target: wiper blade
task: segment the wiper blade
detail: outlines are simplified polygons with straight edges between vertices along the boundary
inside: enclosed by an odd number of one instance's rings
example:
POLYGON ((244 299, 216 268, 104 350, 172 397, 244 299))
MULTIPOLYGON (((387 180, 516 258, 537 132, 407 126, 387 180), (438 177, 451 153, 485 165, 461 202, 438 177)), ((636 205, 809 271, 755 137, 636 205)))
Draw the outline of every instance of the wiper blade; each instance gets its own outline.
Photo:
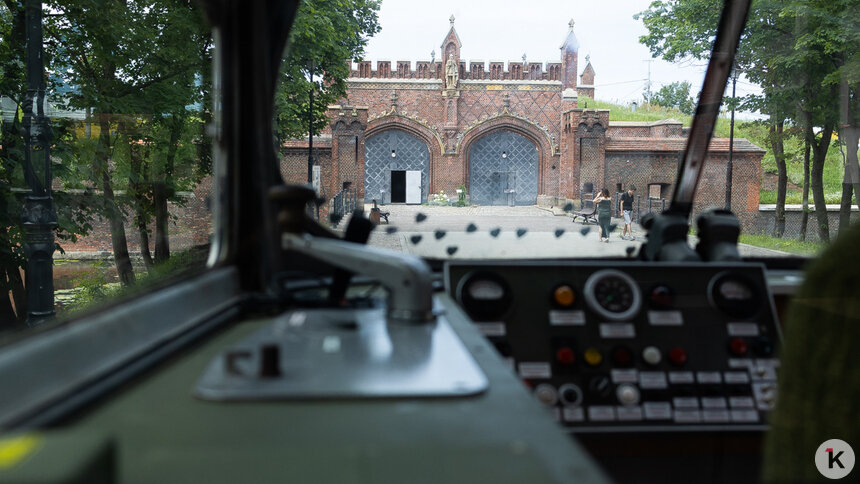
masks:
POLYGON ((675 188, 669 211, 687 216, 691 213, 696 190, 701 174, 729 75, 732 69, 737 48, 744 28, 752 0, 727 0, 724 6, 695 115, 693 119, 685 151, 679 165, 675 188))

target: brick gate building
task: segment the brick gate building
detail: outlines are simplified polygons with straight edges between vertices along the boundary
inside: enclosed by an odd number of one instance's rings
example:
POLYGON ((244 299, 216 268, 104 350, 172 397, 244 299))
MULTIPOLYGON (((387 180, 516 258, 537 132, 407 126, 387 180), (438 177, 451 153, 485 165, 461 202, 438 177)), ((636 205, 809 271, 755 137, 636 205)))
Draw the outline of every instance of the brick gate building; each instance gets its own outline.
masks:
MULTIPOLYGON (((670 196, 679 156, 684 149, 686 133, 680 122, 669 120, 649 123, 609 121, 609 111, 580 106, 580 95, 594 98, 595 72, 587 55, 583 69, 579 70, 579 48, 572 19, 558 61, 536 62, 527 60, 497 61, 466 60, 461 54, 461 43, 453 19, 441 45, 440 58, 427 61, 377 61, 375 66, 369 61, 352 62, 346 97, 340 105, 329 107, 330 128, 314 140, 323 196, 330 198, 348 182, 367 203, 374 199, 387 203, 423 203, 434 193, 454 194, 457 187, 464 186, 473 204, 535 204, 539 195, 577 199, 583 186, 608 187, 612 192, 635 184, 641 196, 670 196)), ((733 207, 744 222, 750 223, 758 205, 761 159, 765 151, 742 139, 734 140, 733 207)), ((697 206, 724 205, 728 139, 713 139, 697 206)), ((287 182, 306 183, 307 140, 288 141, 282 170, 287 182)))

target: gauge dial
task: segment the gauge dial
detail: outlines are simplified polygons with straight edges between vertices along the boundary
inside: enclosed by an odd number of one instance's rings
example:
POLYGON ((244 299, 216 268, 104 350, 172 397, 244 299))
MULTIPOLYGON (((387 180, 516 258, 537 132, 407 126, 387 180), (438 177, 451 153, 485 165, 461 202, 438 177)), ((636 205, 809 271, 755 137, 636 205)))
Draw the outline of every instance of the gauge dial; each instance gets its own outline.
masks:
POLYGON ((747 318, 755 315, 761 306, 762 302, 759 291, 754 283, 744 276, 725 272, 718 275, 712 279, 708 292, 711 302, 714 306, 730 316, 741 318, 747 318))
POLYGON ((612 320, 627 320, 633 317, 638 313, 641 306, 641 291, 633 279, 627 274, 617 270, 608 269, 595 272, 587 281, 585 287, 585 297, 591 308, 603 317, 612 320))
POLYGON ((486 271, 478 271, 467 275, 459 282, 457 290, 457 298, 469 316, 476 321, 499 321, 508 310, 512 299, 510 290, 506 282, 497 274, 486 271))

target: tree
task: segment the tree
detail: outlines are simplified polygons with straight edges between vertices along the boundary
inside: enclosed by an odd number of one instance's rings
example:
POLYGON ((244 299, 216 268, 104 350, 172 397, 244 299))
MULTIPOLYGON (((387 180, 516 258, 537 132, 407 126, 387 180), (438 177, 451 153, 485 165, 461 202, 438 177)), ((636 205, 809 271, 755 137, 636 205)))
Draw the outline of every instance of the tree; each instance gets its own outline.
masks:
POLYGON ((20 225, 21 203, 11 189, 24 187, 22 167, 24 158, 24 141, 21 135, 20 108, 26 88, 25 77, 25 15, 23 2, 5 0, 0 7, 0 94, 11 100, 15 107, 11 112, 3 111, 0 120, 0 294, 0 330, 12 321, 21 320, 26 313, 24 283, 21 272, 26 262, 22 249, 22 235, 20 225))
POLYGON ((660 90, 652 96, 650 103, 670 108, 677 108, 683 113, 689 115, 693 114, 695 107, 695 101, 690 93, 691 85, 687 80, 682 82, 675 82, 662 86, 660 90))
POLYGON ((343 97, 346 92, 345 78, 349 77, 351 60, 361 60, 368 39, 379 30, 378 19, 379 0, 346 0, 335 2, 324 0, 305 0, 300 6, 290 34, 290 38, 282 67, 282 81, 276 90, 276 131, 279 139, 298 138, 308 135, 309 90, 314 89, 313 119, 315 132, 322 130, 328 122, 325 116, 327 107, 343 97), (313 85, 307 77, 312 71, 314 78, 313 85))
MULTIPOLYGON (((835 108, 838 104, 834 81, 840 70, 839 59, 849 52, 856 51, 857 26, 850 21, 860 5, 858 0, 829 1, 823 0, 796 0, 789 2, 762 0, 754 2, 735 62, 750 79, 763 87, 765 95, 751 101, 770 117, 774 133, 772 140, 779 144, 781 127, 787 120, 803 127, 811 147, 810 185, 815 200, 820 238, 830 240, 823 188, 823 166, 835 122, 835 108), (819 127, 820 138, 813 133, 819 127)), ((711 40, 716 31, 719 9, 716 3, 705 0, 654 1, 649 9, 639 14, 649 32, 639 40, 649 47, 653 55, 672 61, 688 58, 701 59, 708 55, 711 40)), ((778 207, 778 213, 784 213, 784 195, 778 207)), ((783 194, 785 181, 781 176, 779 189, 783 194)), ((776 161, 784 168, 784 157, 776 161)), ((785 152, 777 147, 775 155, 785 152)))
MULTIPOLYGON (((76 88, 68 97, 70 107, 90 110, 99 132, 90 157, 73 156, 66 160, 71 164, 87 164, 89 173, 85 187, 101 191, 98 210, 110 223, 112 249, 119 276, 123 284, 132 284, 135 279, 128 251, 125 223, 126 211, 133 210, 135 223, 145 247, 144 258, 148 258, 148 240, 146 225, 154 211, 156 222, 156 261, 169 257, 166 202, 173 195, 175 155, 187 115, 187 106, 198 101, 200 96, 195 84, 195 76, 207 62, 209 38, 201 16, 192 3, 181 0, 118 1, 100 0, 54 1, 50 6, 54 12, 47 26, 49 42, 54 49, 64 51, 63 62, 57 68, 65 83, 76 88), (166 146, 167 157, 157 163, 144 159, 160 150, 147 148, 145 136, 164 126, 172 132, 154 148, 166 146), (132 196, 124 199, 116 196, 116 186, 129 188, 132 196)), ((82 146, 89 142, 78 138, 82 146)))

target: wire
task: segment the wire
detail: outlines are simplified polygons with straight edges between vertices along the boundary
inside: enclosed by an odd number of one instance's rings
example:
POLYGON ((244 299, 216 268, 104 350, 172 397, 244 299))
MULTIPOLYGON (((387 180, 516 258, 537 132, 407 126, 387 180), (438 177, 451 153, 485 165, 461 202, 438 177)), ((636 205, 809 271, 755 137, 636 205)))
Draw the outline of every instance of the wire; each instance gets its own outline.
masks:
POLYGON ((648 80, 643 78, 644 79, 639 79, 635 80, 618 82, 602 84, 599 84, 594 86, 595 88, 600 87, 610 86, 617 85, 626 84, 645 81, 648 80))

